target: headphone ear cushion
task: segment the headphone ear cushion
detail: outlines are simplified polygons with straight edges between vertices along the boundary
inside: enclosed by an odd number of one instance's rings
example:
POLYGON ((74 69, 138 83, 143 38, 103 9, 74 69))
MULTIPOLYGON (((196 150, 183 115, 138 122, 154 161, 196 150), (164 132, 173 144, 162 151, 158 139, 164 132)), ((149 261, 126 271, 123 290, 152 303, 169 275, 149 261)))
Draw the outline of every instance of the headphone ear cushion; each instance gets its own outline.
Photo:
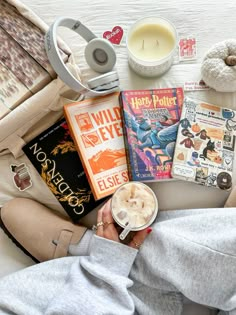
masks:
POLYGON ((93 90, 98 91, 103 91, 112 90, 117 88, 118 90, 119 84, 119 79, 118 75, 116 71, 112 71, 102 75, 89 80, 87 83, 88 87, 93 90))
POLYGON ((108 72, 112 70, 116 62, 116 54, 114 49, 112 45, 108 40, 100 38, 93 38, 87 45, 85 49, 85 57, 86 61, 91 68, 95 71, 100 73, 104 73, 108 72))

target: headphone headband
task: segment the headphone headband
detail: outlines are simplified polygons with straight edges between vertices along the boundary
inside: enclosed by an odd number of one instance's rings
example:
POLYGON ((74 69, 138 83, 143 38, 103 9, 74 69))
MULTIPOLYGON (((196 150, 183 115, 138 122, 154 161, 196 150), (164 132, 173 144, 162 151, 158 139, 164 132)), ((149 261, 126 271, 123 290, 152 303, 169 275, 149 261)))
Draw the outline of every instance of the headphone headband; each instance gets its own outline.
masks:
POLYGON ((80 82, 68 69, 64 63, 58 48, 56 31, 59 26, 63 26, 68 28, 74 31, 84 38, 88 42, 96 38, 97 38, 95 34, 91 32, 88 28, 79 21, 71 18, 65 17, 60 17, 50 26, 46 34, 45 39, 45 46, 47 55, 52 67, 63 82, 65 82, 69 87, 78 92, 82 94, 85 94, 89 96, 96 96, 108 94, 112 92, 117 91, 117 83, 118 77, 116 74, 116 84, 112 84, 115 86, 107 89, 109 90, 95 91, 89 88, 80 82))

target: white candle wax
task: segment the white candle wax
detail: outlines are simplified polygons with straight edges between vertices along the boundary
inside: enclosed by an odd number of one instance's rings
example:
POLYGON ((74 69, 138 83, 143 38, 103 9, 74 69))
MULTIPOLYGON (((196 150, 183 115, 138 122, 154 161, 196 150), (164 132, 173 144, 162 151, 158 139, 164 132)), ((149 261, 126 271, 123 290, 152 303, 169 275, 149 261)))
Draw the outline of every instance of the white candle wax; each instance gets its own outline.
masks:
POLYGON ((139 27, 131 34, 128 44, 131 51, 136 57, 142 59, 142 60, 153 61, 166 57, 173 49, 175 45, 175 39, 172 33, 165 26, 157 24, 147 24, 139 27))
POLYGON ((177 40, 176 30, 172 24, 165 19, 153 17, 149 17, 137 21, 131 28, 128 33, 127 39, 128 57, 131 68, 137 73, 144 76, 157 76, 162 74, 168 70, 172 63, 177 40))

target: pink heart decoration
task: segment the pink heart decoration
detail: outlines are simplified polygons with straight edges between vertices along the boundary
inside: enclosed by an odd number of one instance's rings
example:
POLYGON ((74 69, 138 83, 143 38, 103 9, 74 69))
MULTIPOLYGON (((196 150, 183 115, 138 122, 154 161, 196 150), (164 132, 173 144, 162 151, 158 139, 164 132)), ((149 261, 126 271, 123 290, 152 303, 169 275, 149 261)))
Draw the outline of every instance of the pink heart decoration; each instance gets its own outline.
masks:
POLYGON ((103 34, 103 38, 104 38, 108 40, 112 43, 118 45, 119 45, 122 39, 123 35, 123 30, 120 26, 116 26, 111 30, 113 31, 105 31, 103 34))

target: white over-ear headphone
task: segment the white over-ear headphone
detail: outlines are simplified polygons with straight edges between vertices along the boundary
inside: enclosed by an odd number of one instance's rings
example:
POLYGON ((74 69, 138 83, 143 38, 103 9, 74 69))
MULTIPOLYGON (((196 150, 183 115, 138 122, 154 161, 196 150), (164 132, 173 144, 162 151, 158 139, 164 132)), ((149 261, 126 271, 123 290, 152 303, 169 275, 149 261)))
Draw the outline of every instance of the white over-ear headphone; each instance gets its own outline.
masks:
POLYGON ((51 65, 60 78, 62 80, 71 88, 76 91, 90 96, 96 96, 108 94, 119 89, 119 80, 117 72, 112 70, 116 62, 116 55, 113 46, 107 39, 99 38, 80 22, 80 21, 65 17, 61 17, 56 20, 49 28, 46 34, 45 41, 46 52, 51 65), (57 44, 57 40, 56 31, 59 26, 64 26, 74 31, 83 37, 88 43, 85 49, 85 57, 88 64, 93 70, 104 74, 89 80, 87 83, 88 86, 83 85, 77 78, 75 78, 65 65, 59 51, 57 44))

